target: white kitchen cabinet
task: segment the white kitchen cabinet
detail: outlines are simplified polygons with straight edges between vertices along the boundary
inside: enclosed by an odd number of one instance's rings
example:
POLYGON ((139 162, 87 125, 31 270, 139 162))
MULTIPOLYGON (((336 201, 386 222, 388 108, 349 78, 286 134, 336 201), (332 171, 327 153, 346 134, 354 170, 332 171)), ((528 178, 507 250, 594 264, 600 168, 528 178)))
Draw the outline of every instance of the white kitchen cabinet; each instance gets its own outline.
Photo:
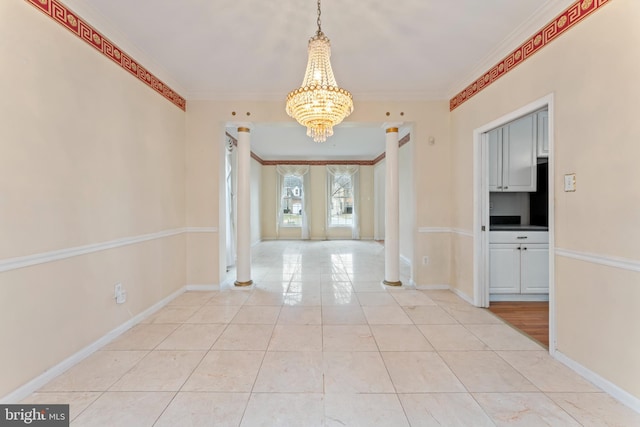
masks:
POLYGON ((504 293, 515 294, 520 293, 520 252, 518 244, 490 244, 489 253, 490 293, 504 293))
POLYGON ((516 192, 536 192, 536 127, 536 117, 535 113, 516 120, 501 127, 488 132, 489 158, 489 191, 516 192))
POLYGON ((521 245, 520 258, 520 266, 521 270, 520 274, 521 280, 520 292, 525 294, 548 293, 549 287, 548 281, 549 279, 549 251, 548 244, 528 244, 521 245))
POLYGON ((548 232, 491 232, 489 247, 489 274, 490 294, 548 294, 549 267, 548 256, 549 258, 548 232))
POLYGON ((537 157, 549 157, 549 148, 548 125, 548 110, 544 110, 536 113, 537 131, 536 141, 537 153, 537 157))

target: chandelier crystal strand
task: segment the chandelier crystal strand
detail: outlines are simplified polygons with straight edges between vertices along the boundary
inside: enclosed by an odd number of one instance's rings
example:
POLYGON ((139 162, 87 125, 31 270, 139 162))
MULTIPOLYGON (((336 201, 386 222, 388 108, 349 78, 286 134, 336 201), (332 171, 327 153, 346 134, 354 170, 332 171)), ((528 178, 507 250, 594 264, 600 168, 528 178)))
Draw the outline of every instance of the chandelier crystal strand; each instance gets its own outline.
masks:
POLYGON ((318 1, 318 29, 315 35, 309 40, 308 51, 308 60, 307 67, 301 87, 289 93, 287 97, 286 108, 287 114, 295 119, 302 125, 307 127, 307 135, 313 138, 314 142, 323 142, 333 134, 333 127, 343 121, 353 110, 352 95, 346 90, 338 87, 332 69, 330 61, 330 41, 321 30, 320 12, 320 1, 318 1))

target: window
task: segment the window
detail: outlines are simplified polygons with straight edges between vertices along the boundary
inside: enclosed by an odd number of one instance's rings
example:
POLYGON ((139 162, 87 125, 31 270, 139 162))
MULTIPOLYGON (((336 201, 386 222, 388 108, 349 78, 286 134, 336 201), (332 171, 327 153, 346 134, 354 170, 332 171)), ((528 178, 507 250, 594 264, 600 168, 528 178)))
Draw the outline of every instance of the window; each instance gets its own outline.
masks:
POLYGON ((351 227, 353 224, 353 212, 354 208, 353 203, 354 199, 353 192, 353 183, 352 179, 353 175, 347 174, 330 175, 329 192, 329 226, 346 226, 351 227))
POLYGON ((302 176, 288 174, 283 177, 283 182, 281 198, 281 225, 287 227, 302 227, 303 201, 303 185, 302 176))

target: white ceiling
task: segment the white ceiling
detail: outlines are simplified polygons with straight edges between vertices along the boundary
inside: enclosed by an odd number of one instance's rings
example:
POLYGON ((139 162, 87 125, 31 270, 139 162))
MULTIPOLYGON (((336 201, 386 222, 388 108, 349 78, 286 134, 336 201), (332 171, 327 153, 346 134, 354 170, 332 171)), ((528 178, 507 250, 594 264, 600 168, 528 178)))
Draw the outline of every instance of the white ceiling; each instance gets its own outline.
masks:
MULTIPOLYGON (((301 84, 307 61, 307 41, 316 31, 316 0, 62 0, 69 6, 133 56, 187 99, 260 100, 284 100, 287 93, 301 84)), ((568 6, 573 0, 369 0, 352 1, 322 0, 322 29, 332 42, 332 64, 338 85, 352 92, 356 109, 358 100, 405 100, 448 99, 568 6)), ((375 157, 372 146, 384 144, 384 133, 378 128, 364 127, 360 136, 355 125, 337 129, 323 151, 311 142, 303 153, 294 151, 295 141, 305 137, 303 130, 295 126, 258 125, 252 133, 252 140, 261 136, 290 141, 285 151, 271 151, 266 147, 252 147, 263 157, 375 157)))

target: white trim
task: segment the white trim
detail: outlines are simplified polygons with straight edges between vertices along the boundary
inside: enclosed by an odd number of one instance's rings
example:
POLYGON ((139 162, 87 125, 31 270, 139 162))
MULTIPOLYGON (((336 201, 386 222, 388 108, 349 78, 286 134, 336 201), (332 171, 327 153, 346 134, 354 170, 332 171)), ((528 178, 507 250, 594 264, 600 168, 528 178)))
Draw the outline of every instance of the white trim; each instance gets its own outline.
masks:
POLYGON ((572 369, 583 377, 597 386, 610 395, 636 412, 640 413, 640 399, 606 379, 575 361, 560 351, 556 350, 553 355, 555 359, 572 369))
POLYGON ((450 291, 471 305, 475 305, 472 298, 462 291, 447 284, 432 284, 430 285, 416 285, 416 289, 421 290, 448 290, 450 291))
POLYGON ((68 248, 45 252, 24 256, 4 259, 0 260, 0 273, 12 270, 65 259, 73 257, 125 246, 186 233, 215 233, 219 230, 215 227, 187 227, 165 230, 158 232, 117 239, 104 242, 68 248))
POLYGON ((188 284, 184 287, 186 291, 219 291, 220 289, 220 285, 210 284, 188 284))
POLYGON ((440 227, 418 227, 418 233, 452 233, 456 234, 470 237, 474 237, 473 231, 458 228, 440 227))
POLYGON ((451 290, 451 289, 450 285, 446 284, 433 284, 429 285, 416 285, 416 289, 421 290, 451 290))
POLYGON ((557 349, 556 297, 555 276, 555 187, 555 102, 554 93, 547 95, 548 123, 548 141, 549 145, 548 162, 548 221, 549 231, 548 235, 549 239, 549 350, 551 355, 554 355, 557 349))
POLYGON ((402 288, 409 289, 417 289, 415 281, 413 279, 409 279, 407 284, 403 282, 402 288))
MULTIPOLYGON (((234 284, 235 280, 234 279, 234 275, 227 275, 227 276, 218 286, 220 290, 229 288, 233 289, 237 288, 234 284)), ((253 285, 248 287, 243 287, 243 289, 252 288, 253 288, 253 285)))
POLYGON ((183 232, 192 233, 216 233, 218 232, 218 228, 216 227, 185 227, 183 232))
POLYGON ((467 294, 456 288, 450 287, 450 291, 451 291, 465 301, 471 305, 475 305, 473 299, 467 295, 467 294))
POLYGON ((556 255, 570 258, 591 263, 638 272, 640 272, 640 261, 623 258, 614 257, 599 255, 591 253, 582 252, 559 248, 556 248, 555 253, 556 255))
POLYGON ((556 332, 555 277, 555 220, 555 201, 554 148, 555 123, 554 118, 554 93, 550 93, 524 106, 475 129, 473 133, 474 167, 474 235, 478 238, 474 238, 474 253, 473 257, 474 271, 474 305, 482 307, 489 307, 488 262, 489 245, 488 240, 489 212, 488 205, 488 192, 487 149, 488 141, 483 136, 486 132, 545 107, 548 109, 549 149, 549 170, 548 174, 549 184, 548 205, 549 217, 549 352, 553 355, 557 347, 556 332), (482 231, 484 225, 486 232, 482 231))
POLYGON ((171 301, 180 295, 185 292, 185 288, 181 288, 142 312, 120 325, 89 345, 69 357, 46 371, 42 374, 0 399, 0 403, 5 404, 18 402, 25 398, 43 386, 56 377, 77 364, 125 332, 166 305, 171 301))
POLYGON ((0 272, 3 272, 26 267, 50 262, 101 251, 157 239, 182 234, 184 229, 178 228, 131 237, 127 237, 99 243, 80 246, 46 252, 19 257, 0 260, 0 272))
POLYGON ((418 230, 419 233, 449 233, 453 232, 453 228, 443 227, 419 227, 418 230))
POLYGON ((464 236, 470 237, 474 237, 474 235, 473 231, 469 230, 459 229, 457 228, 453 228, 452 231, 453 233, 464 236))
POLYGON ((533 302, 542 302, 549 301, 549 294, 490 294, 490 302, 508 301, 533 302))

